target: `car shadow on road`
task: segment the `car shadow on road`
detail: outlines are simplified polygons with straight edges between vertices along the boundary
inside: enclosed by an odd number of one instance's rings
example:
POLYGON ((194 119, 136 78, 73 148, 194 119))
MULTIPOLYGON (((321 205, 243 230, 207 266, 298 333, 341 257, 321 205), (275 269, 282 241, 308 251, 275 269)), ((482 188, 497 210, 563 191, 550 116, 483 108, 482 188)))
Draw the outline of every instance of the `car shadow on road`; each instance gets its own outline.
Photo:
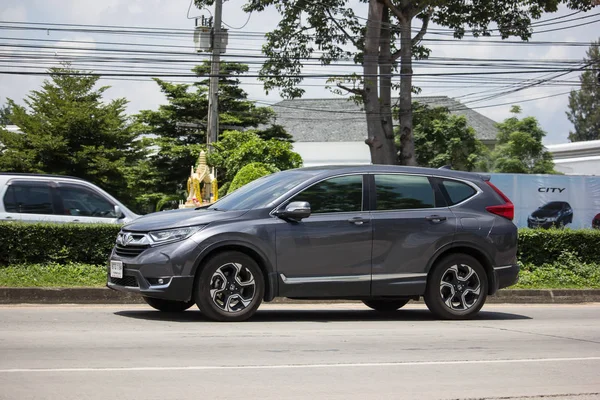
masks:
MULTIPOLYGON (((437 319, 427 310, 407 309, 389 313, 385 313, 369 310, 304 310, 300 309, 276 310, 259 310, 247 323, 260 322, 319 322, 323 323, 334 322, 377 321, 433 321, 437 319)), ((211 322, 199 310, 191 310, 179 313, 170 313, 150 310, 115 311, 115 315, 129 318, 175 322, 211 322)), ((518 314, 493 311, 481 311, 474 320, 514 320, 531 319, 531 317, 518 314)))

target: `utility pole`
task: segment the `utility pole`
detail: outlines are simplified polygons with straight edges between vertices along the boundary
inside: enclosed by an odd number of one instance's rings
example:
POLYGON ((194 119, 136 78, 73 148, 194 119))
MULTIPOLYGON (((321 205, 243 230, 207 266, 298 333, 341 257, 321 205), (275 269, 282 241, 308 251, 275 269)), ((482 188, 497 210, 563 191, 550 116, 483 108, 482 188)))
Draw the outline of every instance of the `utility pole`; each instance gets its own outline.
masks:
POLYGON ((222 31, 221 27, 222 21, 222 10, 223 0, 215 0, 214 23, 212 33, 212 50, 210 79, 209 90, 209 105, 208 122, 207 139, 208 151, 211 152, 213 148, 212 144, 218 140, 219 125, 218 102, 218 90, 220 67, 220 60, 222 36, 222 31))

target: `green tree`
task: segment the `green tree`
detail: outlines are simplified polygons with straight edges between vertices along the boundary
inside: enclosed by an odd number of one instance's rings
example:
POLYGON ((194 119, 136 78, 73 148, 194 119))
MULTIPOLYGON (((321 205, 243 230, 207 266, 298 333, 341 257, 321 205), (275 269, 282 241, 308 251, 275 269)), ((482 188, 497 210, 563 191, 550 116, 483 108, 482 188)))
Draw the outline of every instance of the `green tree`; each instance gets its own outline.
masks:
POLYGON ((273 173, 278 172, 278 169, 270 165, 259 162, 255 162, 246 165, 239 170, 235 176, 229 187, 227 192, 228 194, 249 183, 259 178, 273 173))
POLYGON ((556 174, 551 153, 545 150, 542 141, 546 134, 541 128, 535 117, 517 118, 521 111, 520 107, 514 105, 510 110, 514 115, 503 122, 497 124, 499 131, 496 148, 493 153, 492 158, 494 165, 494 172, 509 173, 542 174, 556 174))
MULTIPOLYGON (((183 196, 185 190, 184 185, 189 175, 190 167, 196 163, 201 150, 206 150, 206 129, 208 110, 208 92, 209 80, 203 77, 210 73, 210 61, 192 69, 201 80, 193 84, 175 84, 155 79, 169 104, 159 106, 158 110, 143 110, 136 116, 141 126, 141 132, 153 138, 156 150, 151 157, 151 163, 155 172, 148 183, 152 193, 150 199, 172 199, 183 196)), ((219 120, 221 132, 228 129, 244 129, 255 128, 257 135, 284 141, 291 141, 291 136, 280 127, 272 124, 276 115, 270 107, 258 107, 254 102, 247 99, 247 94, 240 86, 240 77, 249 70, 247 65, 236 63, 222 63, 219 84, 219 120), (264 126, 264 130, 256 129, 264 126)))
POLYGON ((11 124, 10 118, 11 108, 10 110, 10 105, 7 104, 3 106, 0 106, 0 126, 5 126, 11 124))
POLYGON ((41 89, 32 91, 24 101, 25 107, 9 99, 8 103, 11 109, 10 119, 22 133, 11 132, 0 129, 0 141, 4 146, 0 152, 0 170, 13 172, 50 173, 80 177, 98 185, 123 201, 132 202, 134 195, 127 177, 133 174, 132 169, 144 156, 136 131, 125 115, 126 100, 122 98, 105 103, 101 99, 109 87, 94 88, 100 77, 85 74, 66 66, 62 68, 53 68, 49 70, 50 79, 44 81, 41 89))
POLYGON ((569 133, 569 140, 572 142, 594 140, 600 139, 600 40, 593 43, 587 52, 584 62, 587 66, 586 70, 580 77, 581 89, 570 93, 569 100, 569 110, 567 113, 568 118, 573 124, 575 129, 569 133))
POLYGON ((248 131, 227 131, 223 133, 220 141, 214 144, 214 151, 208 157, 209 164, 217 168, 222 173, 222 177, 219 182, 224 187, 228 188, 238 172, 245 166, 252 163, 262 163, 273 169, 280 170, 285 170, 293 168, 299 168, 302 164, 302 160, 299 154, 293 152, 292 144, 287 142, 275 139, 263 140, 256 132, 248 131))
POLYGON ((432 108, 414 102, 413 110, 415 146, 418 165, 436 168, 448 165, 457 170, 470 171, 484 169, 485 159, 487 151, 486 147, 477 139, 475 130, 467 125, 467 119, 463 116, 451 115, 447 108, 441 107, 432 108))
MULTIPOLYGON (((394 138, 391 96, 392 90, 400 89, 399 119, 400 123, 400 163, 408 165, 417 165, 414 147, 412 117, 412 59, 427 57, 430 52, 419 44, 427 32, 430 22, 450 28, 456 38, 462 38, 469 30, 475 36, 490 36, 492 25, 504 39, 514 35, 527 41, 532 35, 531 23, 545 12, 555 12, 560 4, 582 11, 591 9, 598 0, 480 0, 474 3, 460 0, 359 0, 368 4, 368 14, 366 20, 355 13, 352 0, 248 0, 242 8, 247 12, 261 12, 273 5, 281 16, 277 27, 266 35, 267 42, 262 49, 267 58, 261 69, 261 77, 267 91, 279 88, 282 96, 290 98, 301 97, 305 90, 298 86, 304 81, 301 74, 305 61, 317 58, 323 66, 340 61, 353 60, 355 64, 362 66, 362 74, 352 74, 330 79, 338 93, 351 93, 355 99, 363 103, 366 114, 368 135, 366 142, 370 148, 372 162, 376 164, 396 164, 398 159, 394 138)), ((215 0, 194 0, 198 7, 211 6, 215 0)))

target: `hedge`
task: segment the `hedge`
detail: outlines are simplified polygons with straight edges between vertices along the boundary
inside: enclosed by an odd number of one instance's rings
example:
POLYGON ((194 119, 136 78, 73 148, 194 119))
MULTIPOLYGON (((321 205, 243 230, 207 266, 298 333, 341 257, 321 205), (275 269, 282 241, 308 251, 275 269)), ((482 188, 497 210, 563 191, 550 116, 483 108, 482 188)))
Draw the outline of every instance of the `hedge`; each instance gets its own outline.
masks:
POLYGON ((530 263, 536 265, 551 264, 557 261, 564 252, 568 252, 576 255, 579 260, 584 263, 595 264, 600 264, 600 230, 586 229, 579 230, 563 229, 551 229, 547 230, 539 229, 519 229, 518 252, 518 259, 524 264, 530 263))
POLYGON ((113 224, 68 224, 1 222, 0 227, 0 265, 47 263, 82 263, 100 265, 105 265, 107 261, 121 227, 113 224))
MULTIPOLYGON (((118 225, 104 224, 47 224, 37 223, 33 224, 10 222, 0 222, 0 265, 48 263, 82 263, 100 265, 105 265, 120 228, 118 225)), ((564 252, 575 255, 580 262, 590 264, 600 264, 600 230, 575 230, 563 229, 540 230, 523 229, 519 230, 519 260, 525 264, 541 265, 555 263, 564 252)))

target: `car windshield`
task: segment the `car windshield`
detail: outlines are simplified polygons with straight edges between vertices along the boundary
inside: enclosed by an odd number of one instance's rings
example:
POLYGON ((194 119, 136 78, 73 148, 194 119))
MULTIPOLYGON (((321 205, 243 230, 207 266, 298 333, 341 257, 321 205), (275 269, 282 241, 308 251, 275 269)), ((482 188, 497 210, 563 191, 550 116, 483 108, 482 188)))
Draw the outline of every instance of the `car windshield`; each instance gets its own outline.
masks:
POLYGON ((260 178, 238 189, 232 193, 224 197, 208 208, 221 211, 234 210, 243 210, 263 208, 268 207, 272 202, 291 189, 297 186, 312 176, 312 175, 304 171, 284 171, 260 178))
POLYGON ((542 209, 551 210, 561 210, 563 207, 563 203, 557 202, 551 202, 541 207, 542 209))

